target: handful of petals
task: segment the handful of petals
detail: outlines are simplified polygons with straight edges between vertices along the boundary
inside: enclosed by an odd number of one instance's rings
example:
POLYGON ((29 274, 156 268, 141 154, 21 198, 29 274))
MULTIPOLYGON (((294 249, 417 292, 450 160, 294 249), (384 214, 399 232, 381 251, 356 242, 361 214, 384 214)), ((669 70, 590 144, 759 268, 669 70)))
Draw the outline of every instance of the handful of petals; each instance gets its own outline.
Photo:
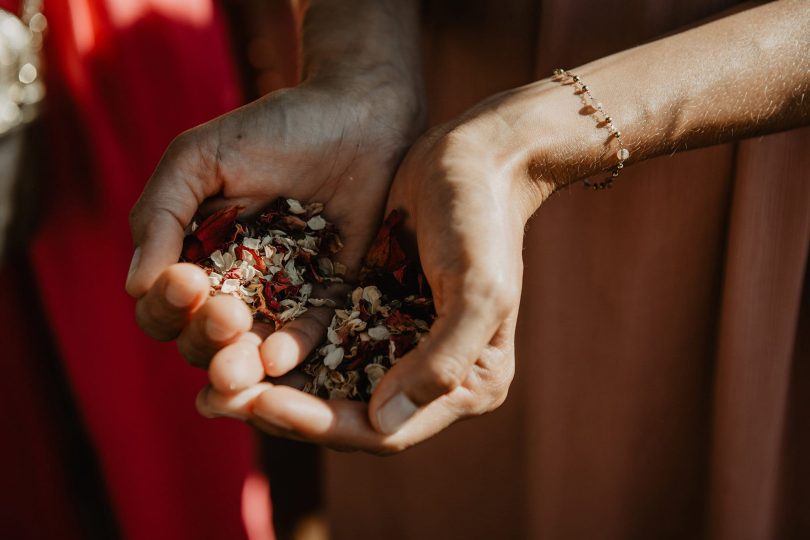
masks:
POLYGON ((330 300, 311 297, 314 284, 341 282, 345 269, 341 264, 332 261, 331 256, 341 249, 342 243, 333 225, 320 216, 324 206, 317 202, 305 206, 293 199, 277 199, 256 219, 248 223, 237 219, 241 207, 231 207, 216 212, 198 224, 193 222, 184 242, 182 260, 195 263, 205 270, 210 278, 210 295, 229 294, 242 299, 248 306, 256 319, 275 323, 276 329, 305 312, 308 305, 318 306, 330 304, 330 300))
MULTIPOLYGON (((182 256, 184 260, 196 263, 208 273, 212 295, 229 294, 239 297, 250 307, 255 319, 275 322, 276 330, 304 313, 308 306, 336 306, 332 300, 312 297, 314 285, 342 281, 346 268, 331 258, 343 246, 333 225, 321 216, 323 205, 314 202, 305 206, 293 199, 278 199, 252 223, 238 221, 239 206, 223 209, 210 216, 199 224, 193 223, 186 237, 182 256)), ((336 310, 323 343, 312 352, 302 365, 302 371, 311 377, 303 391, 329 399, 350 399, 368 401, 377 384, 387 370, 416 345, 429 330, 435 316, 431 292, 418 261, 408 258, 396 235, 403 216, 395 210, 387 218, 367 254, 358 285, 347 297, 345 305, 336 310)))
POLYGON ((345 398, 368 401, 376 386, 387 370, 416 345, 429 328, 436 316, 430 290, 418 262, 408 259, 396 235, 403 216, 395 210, 386 219, 367 255, 359 286, 348 296, 346 309, 337 309, 327 332, 327 342, 315 351, 304 364, 304 371, 313 378, 304 391, 330 399, 345 398))

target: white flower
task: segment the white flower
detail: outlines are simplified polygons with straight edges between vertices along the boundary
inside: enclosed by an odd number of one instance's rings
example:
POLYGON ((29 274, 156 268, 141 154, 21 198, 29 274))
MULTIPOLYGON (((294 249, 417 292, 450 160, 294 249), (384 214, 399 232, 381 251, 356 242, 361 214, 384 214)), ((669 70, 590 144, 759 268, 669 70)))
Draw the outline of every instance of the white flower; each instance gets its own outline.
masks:
POLYGON ((367 333, 373 340, 377 341, 381 341, 386 340, 390 337, 390 332, 384 325, 380 325, 375 327, 368 329, 367 333))
POLYGON ((323 363, 329 368, 334 370, 342 361, 344 354, 344 349, 341 347, 337 347, 327 354, 324 358, 323 363))
POLYGON ((346 328, 347 328, 352 332, 360 332, 366 329, 367 323, 361 319, 357 318, 350 318, 344 323, 346 328))
POLYGON ((299 201, 295 199, 287 199, 286 201, 289 207, 291 213, 296 214, 302 214, 306 211, 299 201))
POLYGON ((279 304, 289 308, 282 312, 277 316, 282 322, 286 322, 296 318, 303 314, 307 309, 304 303, 298 303, 290 299, 286 299, 279 304))
POLYGON ((351 301, 353 306, 357 306, 358 305, 363 294, 363 289, 362 287, 358 287, 353 290, 351 296, 351 301))
POLYGON ((217 273, 212 271, 208 276, 210 285, 213 287, 215 287, 221 284, 223 276, 217 273))
POLYGON ((229 270, 233 265, 235 261, 235 257, 234 257, 228 252, 224 253, 219 250, 213 252, 210 257, 212 262, 218 271, 223 274, 229 270))
POLYGON ((287 263, 284 268, 288 277, 293 285, 300 285, 305 282, 298 272, 293 259, 290 259, 287 263))
POLYGON ((368 286, 363 289, 362 298, 367 301, 370 305, 370 311, 373 315, 379 309, 382 295, 379 289, 375 286, 368 286))
POLYGON ((313 255, 317 253, 318 245, 316 237, 311 235, 307 235, 297 241, 297 245, 305 251, 309 251, 313 255))
POLYGON ((244 237, 242 241, 242 245, 247 248, 255 250, 258 250, 260 246, 260 239, 254 238, 244 237))
POLYGON ((383 377, 386 372, 386 368, 380 364, 376 363, 372 363, 365 366, 364 370, 369 379, 370 384, 369 387, 369 393, 373 393, 376 387, 379 382, 383 377))
POLYGON ((318 215, 311 218, 307 221, 307 225, 311 230, 315 231, 324 229, 326 225, 326 220, 319 215, 318 215))
POLYGON ((342 341, 334 329, 330 326, 327 330, 327 337, 330 343, 337 345, 340 345, 342 341))
POLYGON ((332 299, 312 298, 308 298, 309 304, 316 307, 326 306, 327 307, 335 307, 335 303, 332 299))
POLYGON ((256 261, 252 253, 246 250, 243 250, 241 255, 242 261, 248 263, 246 264, 252 265, 256 264, 256 261))
POLYGON ((227 294, 233 293, 239 290, 240 280, 236 279, 227 279, 222 282, 221 292, 227 294))

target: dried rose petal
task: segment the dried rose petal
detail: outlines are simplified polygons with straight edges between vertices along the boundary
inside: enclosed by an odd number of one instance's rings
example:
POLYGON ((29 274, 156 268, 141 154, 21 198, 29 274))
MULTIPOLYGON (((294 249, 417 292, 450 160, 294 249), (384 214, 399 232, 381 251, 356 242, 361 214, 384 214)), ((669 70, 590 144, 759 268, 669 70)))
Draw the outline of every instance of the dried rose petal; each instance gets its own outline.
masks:
POLYGON ((304 391, 329 399, 347 398, 367 401, 386 371, 415 346, 428 330, 435 314, 430 293, 418 262, 408 258, 401 246, 396 233, 402 221, 401 213, 391 213, 381 228, 367 255, 359 286, 347 295, 347 308, 337 310, 328 329, 325 344, 315 351, 303 365, 303 371, 313 377, 304 391))
POLYGON ((319 215, 323 208, 321 203, 302 204, 294 199, 277 199, 252 222, 236 221, 240 207, 232 207, 219 211, 205 220, 186 237, 183 259, 195 262, 208 272, 212 295, 228 294, 241 298, 250 308, 256 318, 274 323, 277 328, 305 313, 309 305, 329 305, 326 299, 311 298, 313 282, 324 284, 343 281, 336 271, 337 267, 330 259, 335 245, 342 245, 333 225, 319 215), (329 264, 313 265, 313 260, 327 260, 329 264))
POLYGON ((235 206, 217 211, 201 222, 193 232, 185 237, 182 253, 182 259, 187 261, 198 262, 208 257, 213 252, 220 249, 229 242, 233 241, 237 232, 235 225, 238 214, 244 208, 235 206))

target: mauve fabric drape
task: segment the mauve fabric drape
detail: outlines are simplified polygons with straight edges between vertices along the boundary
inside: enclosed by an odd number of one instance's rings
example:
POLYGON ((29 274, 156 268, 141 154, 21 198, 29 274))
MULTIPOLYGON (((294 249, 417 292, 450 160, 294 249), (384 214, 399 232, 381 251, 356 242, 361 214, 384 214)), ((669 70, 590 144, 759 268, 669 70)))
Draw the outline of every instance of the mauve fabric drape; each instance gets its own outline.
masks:
MULTIPOLYGON (((335 538, 696 538, 727 539, 798 538, 810 536, 810 482, 808 420, 810 305, 806 268, 810 231, 810 130, 806 129, 654 159, 628 168, 612 191, 592 193, 575 186, 553 197, 531 221, 526 239, 524 291, 518 329, 516 379, 506 405, 491 415, 455 426, 426 444, 389 459, 327 453, 327 500, 335 538)), ((655 0, 591 2, 492 1, 426 3, 425 25, 426 69, 433 122, 444 121, 490 93, 546 76, 554 66, 572 67, 715 15, 736 2, 655 0)))

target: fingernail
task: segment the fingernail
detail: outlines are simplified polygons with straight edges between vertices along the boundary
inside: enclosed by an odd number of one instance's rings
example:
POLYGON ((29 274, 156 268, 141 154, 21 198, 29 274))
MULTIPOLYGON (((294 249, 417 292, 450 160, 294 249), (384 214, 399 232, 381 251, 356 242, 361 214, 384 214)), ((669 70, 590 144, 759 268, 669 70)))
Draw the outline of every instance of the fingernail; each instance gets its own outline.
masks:
POLYGON ((179 283, 170 281, 167 285, 164 294, 167 301, 173 306, 179 308, 184 308, 190 306, 196 295, 196 291, 179 283))
POLYGON ((212 318, 208 318, 205 323, 205 331, 207 336, 212 340, 218 342, 226 341, 235 335, 236 332, 231 328, 222 325, 212 318))
POLYGON ((404 393, 400 392, 393 397, 388 401, 378 410, 377 417, 378 423, 383 433, 388 434, 392 434, 399 430, 404 423, 414 415, 418 408, 404 393))
POLYGON ((127 280, 127 284, 128 286, 133 274, 137 271, 140 260, 141 252, 141 248, 137 246, 134 251, 130 266, 128 271, 127 280))

